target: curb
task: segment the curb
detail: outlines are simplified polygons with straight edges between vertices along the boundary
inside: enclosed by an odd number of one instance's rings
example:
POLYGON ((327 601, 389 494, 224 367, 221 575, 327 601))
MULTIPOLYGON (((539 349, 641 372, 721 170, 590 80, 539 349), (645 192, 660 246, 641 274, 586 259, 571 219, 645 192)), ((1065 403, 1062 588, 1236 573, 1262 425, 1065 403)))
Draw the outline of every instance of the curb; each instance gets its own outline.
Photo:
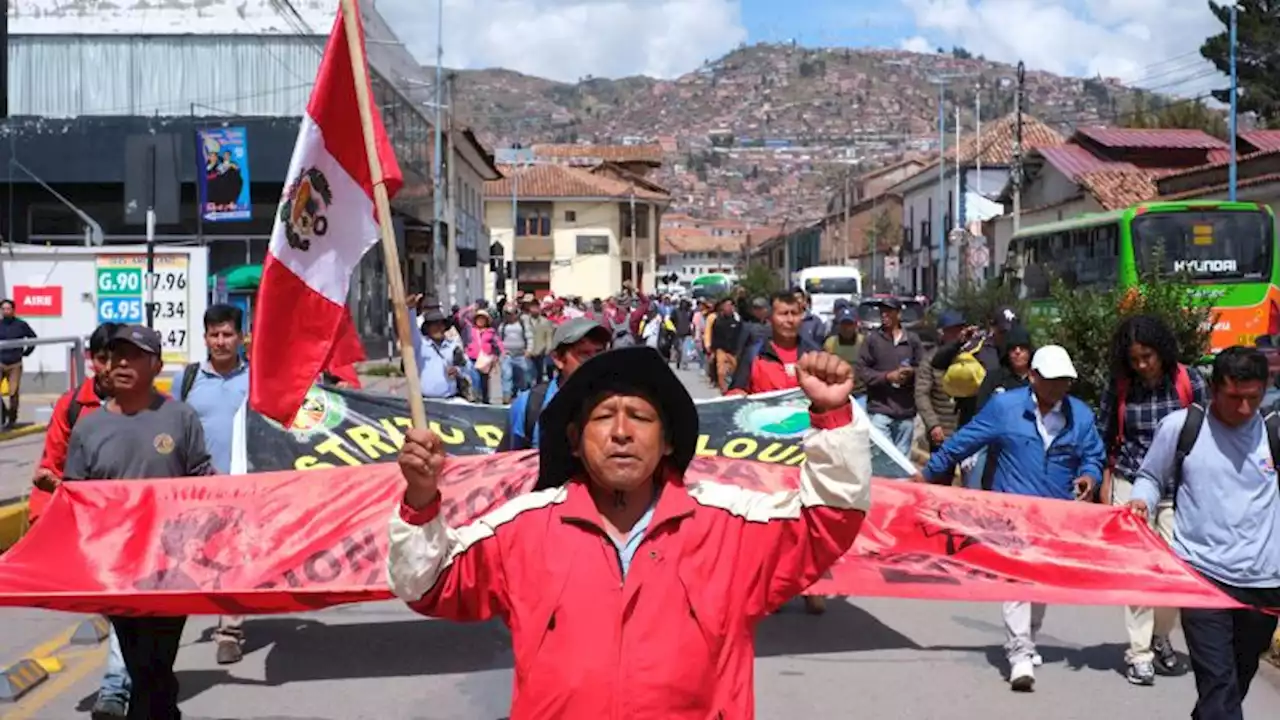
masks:
POLYGON ((26 531, 28 526, 27 516, 28 510, 28 501, 23 499, 9 504, 0 504, 0 553, 16 544, 26 531))
POLYGON ((15 702, 34 688, 49 678, 49 674, 40 663, 29 658, 25 658, 0 671, 0 701, 7 702, 15 702))
POLYGON ((16 439, 41 433, 45 431, 47 427, 45 424, 32 424, 6 431, 0 433, 0 442, 16 439))

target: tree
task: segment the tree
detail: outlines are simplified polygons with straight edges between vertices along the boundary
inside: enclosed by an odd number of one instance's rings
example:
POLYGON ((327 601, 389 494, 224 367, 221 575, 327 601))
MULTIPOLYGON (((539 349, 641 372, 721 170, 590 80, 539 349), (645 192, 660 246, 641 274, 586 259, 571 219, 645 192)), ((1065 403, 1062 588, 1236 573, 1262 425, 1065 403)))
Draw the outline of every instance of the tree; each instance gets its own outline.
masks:
POLYGON ((749 262, 738 283, 747 291, 749 297, 767 297, 771 294, 780 290, 781 284, 775 272, 765 265, 755 262, 749 262))
POLYGON ((1197 100, 1184 100, 1167 103, 1146 93, 1139 93, 1134 97, 1134 109, 1120 120, 1123 126, 1131 128, 1165 128, 1198 129, 1221 139, 1226 139, 1230 133, 1226 117, 1220 112, 1197 100))
MULTIPOLYGON (((1238 106, 1241 113, 1252 112, 1271 127, 1280 127, 1280 0, 1238 0, 1238 22, 1237 73, 1239 85, 1238 106)), ((1230 39, 1229 35, 1231 3, 1220 3, 1209 0, 1210 9, 1224 27, 1224 31, 1208 38, 1200 48, 1201 55, 1215 65, 1224 75, 1229 75, 1230 39)), ((1230 103, 1230 87, 1213 91, 1214 98, 1223 103, 1230 103)))
POLYGON ((955 59, 965 60, 972 59, 973 55, 965 48, 958 46, 953 46, 951 53, 955 59))
POLYGON ((1212 306, 1217 298, 1198 294, 1194 285, 1186 278, 1161 277, 1150 269, 1142 277, 1137 287, 1126 289, 1095 289, 1069 288, 1060 281, 1055 281, 1052 292, 1056 311, 1051 321, 1043 324, 1041 337, 1048 342, 1064 346, 1073 360, 1080 378, 1073 384, 1073 393, 1096 408, 1110 375, 1110 347, 1114 330, 1124 319, 1141 314, 1154 315, 1168 323, 1179 343, 1180 361, 1189 365, 1199 364, 1208 351, 1210 331, 1213 321, 1212 306))
POLYGON ((870 292, 877 292, 880 286, 886 284, 883 269, 883 260, 886 253, 896 244, 902 235, 900 223, 894 215, 887 210, 882 210, 875 216, 866 232, 868 253, 874 248, 874 254, 869 260, 873 263, 870 277, 866 278, 868 288, 870 292))

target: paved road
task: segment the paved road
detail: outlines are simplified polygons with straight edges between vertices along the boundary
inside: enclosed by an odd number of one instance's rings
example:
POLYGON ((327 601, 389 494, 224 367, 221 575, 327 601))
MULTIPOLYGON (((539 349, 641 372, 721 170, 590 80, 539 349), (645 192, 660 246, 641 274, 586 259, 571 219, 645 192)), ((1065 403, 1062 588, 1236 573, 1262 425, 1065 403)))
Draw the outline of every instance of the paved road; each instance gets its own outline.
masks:
MULTIPOLYGON (((1162 679, 1155 688, 1131 688, 1120 675, 1124 632, 1119 608, 1050 607, 1040 645, 1045 661, 1035 695, 1012 694, 1004 683, 999 609, 995 605, 854 599, 832 601, 825 617, 809 617, 794 605, 763 623, 758 638, 757 703, 759 718, 902 718, 949 720, 1031 717, 1041 720, 1097 720, 1104 717, 1187 718, 1195 695, 1190 677, 1162 679)), ((210 619, 191 619, 178 665, 188 719, 223 718, 496 720, 508 714, 512 662, 507 631, 498 624, 460 625, 417 618, 397 603, 381 603, 248 621, 247 658, 228 669, 215 665, 210 619)), ((104 650, 66 654, 68 668, 17 706, 0 706, 0 718, 66 720, 83 717, 92 700, 104 650)), ((71 615, 0 609, 0 660, 9 661, 72 623, 71 615)), ((1246 705, 1249 718, 1280 717, 1280 678, 1270 668, 1261 674, 1246 705)), ((694 380, 687 381, 701 395, 709 394, 694 380)))

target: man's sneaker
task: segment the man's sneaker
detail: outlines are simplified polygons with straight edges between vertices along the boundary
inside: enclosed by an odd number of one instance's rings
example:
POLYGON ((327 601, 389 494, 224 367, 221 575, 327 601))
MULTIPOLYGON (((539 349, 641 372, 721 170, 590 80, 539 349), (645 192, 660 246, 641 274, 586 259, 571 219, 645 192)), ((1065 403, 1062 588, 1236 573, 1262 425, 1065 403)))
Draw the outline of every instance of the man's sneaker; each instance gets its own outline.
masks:
POLYGON ((1157 636, 1153 638, 1152 649, 1155 657, 1154 668, 1157 673, 1169 676, 1176 676, 1186 674, 1187 666, 1174 650, 1171 643, 1167 637, 1157 636))
POLYGON ((1152 663, 1144 661, 1129 663, 1126 673, 1126 678, 1131 684, 1141 686, 1152 686, 1155 682, 1155 672, 1152 663))
POLYGON ((1011 689, 1016 692, 1033 692, 1035 681, 1033 664, 1030 658, 1013 663, 1010 676, 1010 681, 1011 689))
POLYGON ((127 707, 124 701, 114 698, 99 698, 91 710, 91 720, 120 720, 127 717, 127 707))
POLYGON ((825 597, 816 595, 805 595, 804 600, 807 613, 813 615, 820 615, 826 612, 826 601, 825 597))
POLYGON ((235 641, 220 641, 217 643, 216 658, 216 662, 221 665, 225 665, 238 663, 243 657, 242 649, 239 643, 235 641))
POLYGON ((1038 653, 1034 653, 1031 657, 1031 662, 1034 667, 1041 667, 1043 664, 1043 660, 1042 656, 1038 653))

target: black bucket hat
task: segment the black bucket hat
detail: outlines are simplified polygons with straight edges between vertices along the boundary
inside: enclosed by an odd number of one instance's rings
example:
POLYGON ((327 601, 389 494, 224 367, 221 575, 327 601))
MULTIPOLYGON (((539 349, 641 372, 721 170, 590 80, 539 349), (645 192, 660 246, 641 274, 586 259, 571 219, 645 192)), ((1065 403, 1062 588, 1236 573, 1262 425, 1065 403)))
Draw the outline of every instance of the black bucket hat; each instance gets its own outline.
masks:
POLYGON ((583 363, 557 391, 540 415, 539 474, 535 489, 539 490, 564 485, 569 481, 576 467, 568 434, 568 426, 577 419, 585 403, 605 391, 640 392, 657 404, 673 449, 669 462, 680 472, 686 470, 694 457, 699 430, 698 412, 692 397, 658 351, 646 346, 633 346, 602 352, 583 363))

